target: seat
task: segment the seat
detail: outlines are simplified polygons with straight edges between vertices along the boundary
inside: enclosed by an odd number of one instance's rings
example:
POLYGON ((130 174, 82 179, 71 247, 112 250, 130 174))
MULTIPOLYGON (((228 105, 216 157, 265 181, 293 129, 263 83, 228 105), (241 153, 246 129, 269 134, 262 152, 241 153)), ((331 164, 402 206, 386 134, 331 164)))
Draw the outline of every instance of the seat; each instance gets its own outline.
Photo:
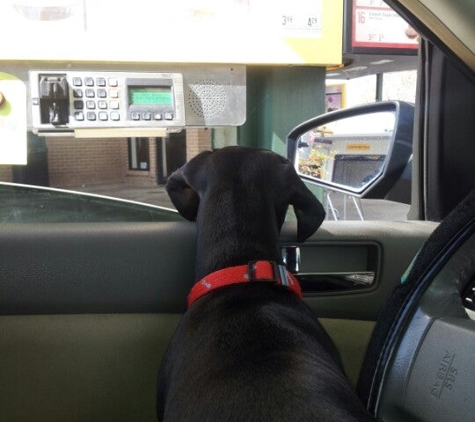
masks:
POLYGON ((475 342, 475 315, 472 311, 475 291, 475 189, 441 223, 426 242, 388 301, 379 317, 366 353, 356 391, 360 398, 377 418, 386 422, 405 421, 431 422, 472 421, 475 413, 475 366, 474 362, 475 342))

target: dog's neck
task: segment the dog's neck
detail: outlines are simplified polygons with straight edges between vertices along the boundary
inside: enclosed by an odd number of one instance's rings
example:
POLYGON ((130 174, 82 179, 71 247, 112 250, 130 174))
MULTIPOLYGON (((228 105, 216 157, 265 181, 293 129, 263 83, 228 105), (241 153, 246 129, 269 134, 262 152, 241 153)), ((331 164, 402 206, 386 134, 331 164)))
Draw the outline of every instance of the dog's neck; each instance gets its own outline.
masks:
POLYGON ((271 205, 266 202, 266 198, 237 195, 232 192, 223 191, 220 195, 212 194, 206 200, 201 202, 197 220, 197 246, 196 281, 215 271, 225 268, 244 264, 256 260, 263 260, 281 262, 281 258, 277 245, 279 234, 279 229, 275 211, 271 205))

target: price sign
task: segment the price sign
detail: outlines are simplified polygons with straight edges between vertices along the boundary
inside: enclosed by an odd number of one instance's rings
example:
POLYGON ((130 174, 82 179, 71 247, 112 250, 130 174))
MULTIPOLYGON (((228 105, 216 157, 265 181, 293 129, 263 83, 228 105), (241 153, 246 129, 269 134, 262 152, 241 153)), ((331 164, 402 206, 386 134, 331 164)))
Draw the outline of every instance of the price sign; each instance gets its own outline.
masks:
POLYGON ((291 3, 286 2, 282 4, 280 20, 280 29, 283 37, 296 37, 303 38, 308 37, 317 38, 322 36, 322 5, 321 1, 298 0, 291 3))
POLYGON ((153 0, 105 0, 97 1, 73 0, 0 0, 0 15, 4 37, 0 50, 0 59, 17 60, 35 60, 107 62, 212 63, 263 64, 307 64, 324 66, 341 64, 342 58, 342 29, 344 0, 178 0, 168 2, 153 0), (18 9, 28 11, 32 8, 13 8, 13 4, 39 4, 37 13, 20 13, 18 9), (61 9, 65 14, 64 18, 58 19, 55 9, 61 9), (49 3, 64 4, 71 7, 47 7, 49 3), (157 49, 156 44, 158 39, 168 40, 157 49), (103 19, 110 14, 113 9, 114 19, 103 19), (131 34, 140 34, 140 44, 131 34), (117 27, 125 27, 128 31, 117 31, 117 27), (27 33, 35 33, 34 37, 23 37, 27 33), (54 48, 50 47, 54 39, 54 48))
POLYGON ((418 37, 414 30, 393 10, 382 0, 354 0, 353 7, 353 22, 352 47, 386 48, 407 49, 418 49, 418 37))

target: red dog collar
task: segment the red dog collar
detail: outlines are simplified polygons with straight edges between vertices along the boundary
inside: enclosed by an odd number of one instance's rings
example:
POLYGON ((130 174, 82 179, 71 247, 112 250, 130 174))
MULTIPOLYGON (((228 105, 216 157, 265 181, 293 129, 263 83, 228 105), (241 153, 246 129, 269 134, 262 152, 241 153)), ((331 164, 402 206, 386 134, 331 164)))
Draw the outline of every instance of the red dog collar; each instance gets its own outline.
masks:
POLYGON ((291 273, 286 270, 285 266, 268 261, 253 261, 249 263, 250 264, 231 267, 216 271, 210 274, 196 283, 192 289, 188 297, 188 308, 198 299, 207 293, 219 288, 235 284, 254 282, 269 282, 275 285, 285 287, 294 293, 300 298, 302 298, 302 294, 300 286, 296 278, 291 273))

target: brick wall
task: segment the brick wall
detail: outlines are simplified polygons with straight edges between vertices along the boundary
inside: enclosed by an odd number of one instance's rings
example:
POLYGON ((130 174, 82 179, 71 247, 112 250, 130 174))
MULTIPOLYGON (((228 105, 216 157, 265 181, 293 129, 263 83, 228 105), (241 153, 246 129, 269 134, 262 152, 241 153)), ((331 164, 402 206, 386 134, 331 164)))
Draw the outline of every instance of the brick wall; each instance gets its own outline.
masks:
POLYGON ((98 184, 124 182, 127 166, 127 142, 126 138, 116 139, 85 139, 63 138, 47 138, 46 142, 48 150, 48 163, 50 186, 57 187, 73 187, 98 184))
MULTIPOLYGON (((149 138, 150 171, 137 171, 129 170, 129 161, 127 138, 113 139, 76 139, 67 137, 63 138, 50 137, 45 140, 48 151, 48 166, 50 187, 80 187, 84 185, 93 185, 111 183, 122 183, 142 185, 156 185, 159 170, 157 166, 157 150, 155 138, 149 138)), ((202 151, 211 149, 211 129, 188 129, 186 133, 186 151, 187 161, 202 151)), ((0 181, 12 181, 12 173, 11 166, 0 166, 0 181)))
POLYGON ((195 156, 199 153, 205 150, 211 150, 211 129, 187 129, 186 135, 187 149, 187 161, 195 156))
POLYGON ((12 180, 12 166, 2 165, 0 165, 0 181, 7 182, 11 182, 12 180))

